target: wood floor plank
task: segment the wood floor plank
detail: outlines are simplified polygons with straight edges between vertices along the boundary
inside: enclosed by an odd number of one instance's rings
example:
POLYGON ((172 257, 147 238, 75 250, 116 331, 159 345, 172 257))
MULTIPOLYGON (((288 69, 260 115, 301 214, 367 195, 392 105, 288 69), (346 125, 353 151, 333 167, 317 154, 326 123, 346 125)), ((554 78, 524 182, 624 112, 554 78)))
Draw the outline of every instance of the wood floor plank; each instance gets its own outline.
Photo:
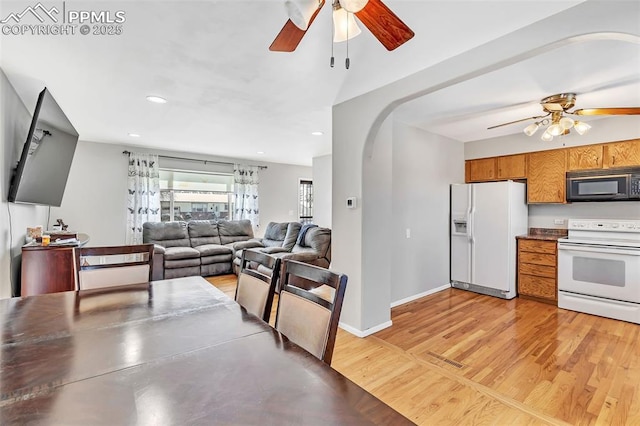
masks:
MULTIPOLYGON (((392 309, 393 326, 363 339, 339 329, 332 366, 346 376, 418 424, 521 425, 558 424, 589 425, 640 425, 640 325, 560 309, 546 304, 517 298, 509 301, 455 289, 448 289, 392 309)), ((210 282, 232 296, 235 290, 235 276, 210 277, 210 282)))

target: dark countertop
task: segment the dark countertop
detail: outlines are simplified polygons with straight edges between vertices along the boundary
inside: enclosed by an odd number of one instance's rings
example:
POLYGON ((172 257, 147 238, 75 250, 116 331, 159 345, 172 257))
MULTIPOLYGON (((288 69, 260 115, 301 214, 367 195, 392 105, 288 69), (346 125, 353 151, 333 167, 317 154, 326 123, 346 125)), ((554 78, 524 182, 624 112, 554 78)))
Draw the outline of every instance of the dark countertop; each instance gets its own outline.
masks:
POLYGON ((530 228, 528 234, 515 237, 518 239, 541 240, 546 241, 557 241, 559 238, 563 238, 567 236, 567 229, 561 229, 539 228, 530 228))

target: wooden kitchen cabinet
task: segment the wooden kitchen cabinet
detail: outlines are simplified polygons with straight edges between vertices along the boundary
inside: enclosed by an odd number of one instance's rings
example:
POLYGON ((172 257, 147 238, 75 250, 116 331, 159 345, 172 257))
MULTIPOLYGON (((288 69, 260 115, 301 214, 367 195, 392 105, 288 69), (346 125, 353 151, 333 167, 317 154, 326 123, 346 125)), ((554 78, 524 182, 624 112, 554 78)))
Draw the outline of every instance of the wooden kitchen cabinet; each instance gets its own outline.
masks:
POLYGON ((527 181, 527 195, 528 203, 566 203, 566 174, 567 150, 563 149, 554 150, 535 152, 527 155, 527 168, 528 172, 527 181))
POLYGON ((636 166, 640 166, 640 139, 604 144, 603 155, 603 168, 610 168, 636 166))
POLYGON ((595 169, 601 169, 603 166, 603 155, 604 145, 588 145, 586 146, 582 146, 570 148, 568 151, 568 158, 567 171, 573 171, 595 169))
POLYGON ((557 241, 553 241, 519 238, 518 241, 518 292, 520 297, 557 305, 557 241))
POLYGON ((496 168, 497 162, 495 157, 490 158, 470 160, 467 163, 468 170, 466 182, 476 182, 491 181, 496 179, 496 168))
POLYGON ((523 179, 527 178, 526 169, 526 154, 518 154, 514 155, 497 157, 497 176, 498 180, 523 179))

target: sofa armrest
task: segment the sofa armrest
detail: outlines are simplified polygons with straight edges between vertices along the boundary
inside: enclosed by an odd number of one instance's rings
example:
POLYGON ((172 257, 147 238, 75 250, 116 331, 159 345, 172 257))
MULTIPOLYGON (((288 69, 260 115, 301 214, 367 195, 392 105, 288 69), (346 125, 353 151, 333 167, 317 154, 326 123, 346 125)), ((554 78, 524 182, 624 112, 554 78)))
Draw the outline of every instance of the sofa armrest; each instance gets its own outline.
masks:
POLYGON ((249 239, 251 240, 241 241, 233 243, 232 248, 235 252, 241 250, 252 248, 261 248, 265 246, 262 243, 259 239, 249 239))
POLYGON ((266 254, 286 253, 290 253, 290 251, 283 247, 277 247, 273 246, 275 247, 267 247, 263 249, 259 250, 262 252, 266 254))
POLYGON ((281 255, 277 255, 283 260, 292 260, 301 262, 306 263, 312 263, 321 257, 317 252, 307 252, 285 253, 281 255))
POLYGON ((157 244, 154 244, 154 256, 159 254, 164 255, 166 250, 165 247, 162 246, 157 244))

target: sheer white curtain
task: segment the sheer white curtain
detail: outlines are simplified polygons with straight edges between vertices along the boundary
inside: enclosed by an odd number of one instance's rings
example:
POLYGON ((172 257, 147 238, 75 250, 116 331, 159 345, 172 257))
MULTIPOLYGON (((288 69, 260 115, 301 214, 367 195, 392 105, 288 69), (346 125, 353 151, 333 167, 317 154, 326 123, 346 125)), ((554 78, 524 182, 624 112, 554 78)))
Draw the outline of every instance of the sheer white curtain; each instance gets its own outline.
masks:
POLYGON ((160 198, 159 175, 158 156, 149 154, 129 153, 129 160, 128 174, 127 217, 126 244, 142 244, 142 225, 146 222, 160 222, 160 198))
POLYGON ((258 199, 259 173, 259 167, 234 164, 234 191, 235 219, 249 219, 254 227, 259 226, 259 203, 258 199))

